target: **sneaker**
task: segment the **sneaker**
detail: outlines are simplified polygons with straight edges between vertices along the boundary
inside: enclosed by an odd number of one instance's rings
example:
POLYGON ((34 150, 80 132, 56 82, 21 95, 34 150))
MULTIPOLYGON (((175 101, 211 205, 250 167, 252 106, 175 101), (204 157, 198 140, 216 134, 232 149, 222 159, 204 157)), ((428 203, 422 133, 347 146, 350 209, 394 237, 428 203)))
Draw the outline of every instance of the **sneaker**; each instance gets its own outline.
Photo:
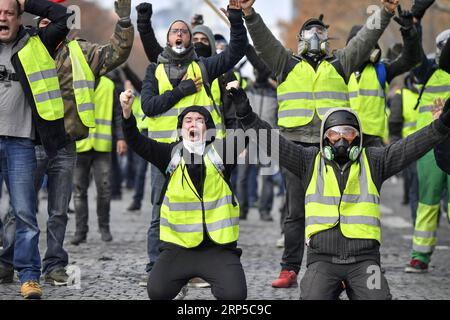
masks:
POLYGON ((75 233, 75 234, 71 241, 71 244, 75 245, 79 245, 81 243, 85 243, 87 238, 86 234, 79 234, 75 233))
POLYGON ((0 284, 3 283, 11 283, 13 282, 14 274, 14 269, 12 268, 5 267, 1 265, 0 266, 0 284))
POLYGON ((288 288, 294 285, 297 286, 297 275, 294 271, 290 270, 282 270, 278 278, 272 282, 272 287, 277 288, 288 288))
POLYGON ((405 271, 407 273, 424 273, 428 272, 428 264, 425 263, 420 260, 416 259, 412 259, 408 265, 406 266, 405 271))
POLYGON ((99 230, 101 235, 101 240, 105 242, 111 242, 113 239, 111 234, 109 228, 103 228, 99 230))
POLYGON ((133 201, 127 209, 127 211, 139 211, 141 207, 138 203, 134 202, 133 201))
POLYGON ((279 248, 284 248, 285 244, 285 238, 283 234, 280 239, 279 237, 279 239, 276 242, 276 247, 279 248))
POLYGON ((175 300, 184 300, 184 299, 186 296, 188 291, 188 287, 187 286, 183 286, 179 293, 178 293, 174 299, 175 300))
POLYGON ((69 277, 66 272, 64 268, 59 268, 52 271, 44 276, 45 282, 50 284, 54 286, 66 286, 68 283, 69 277))
POLYGON ((211 285, 207 282, 202 279, 202 278, 197 277, 192 279, 191 279, 188 284, 188 287, 197 288, 209 288, 211 285))
POLYGON ((42 290, 40 287, 39 283, 36 281, 27 281, 21 285, 21 295, 26 299, 40 299, 42 295, 42 290))

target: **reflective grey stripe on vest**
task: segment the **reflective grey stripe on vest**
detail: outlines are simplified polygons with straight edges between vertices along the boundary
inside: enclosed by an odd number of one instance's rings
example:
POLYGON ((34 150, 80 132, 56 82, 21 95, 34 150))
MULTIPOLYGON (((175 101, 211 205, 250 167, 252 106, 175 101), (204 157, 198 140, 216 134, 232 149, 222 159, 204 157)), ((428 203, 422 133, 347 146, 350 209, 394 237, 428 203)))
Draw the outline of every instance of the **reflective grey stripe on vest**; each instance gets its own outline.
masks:
POLYGON ((99 119, 95 119, 95 124, 101 125, 105 125, 110 126, 112 125, 112 121, 108 120, 99 119))
POLYGON ((384 94, 383 91, 379 90, 372 90, 360 89, 359 91, 359 95, 362 96, 371 96, 384 98, 384 94))
POLYGON ((406 122, 403 124, 403 128, 414 127, 417 125, 417 122, 406 122))
POLYGON ((323 224, 334 224, 338 221, 338 217, 331 217, 313 216, 309 216, 307 217, 306 218, 306 225, 323 224))
POLYGON ((421 106, 419 109, 419 113, 423 113, 431 111, 432 106, 421 106))
POLYGON ((96 139, 112 141, 112 137, 111 135, 96 133, 92 134, 91 135, 90 133, 89 138, 93 138, 96 139))
POLYGON ((50 91, 35 95, 35 99, 37 103, 42 103, 46 101, 54 99, 59 98, 61 97, 61 93, 60 90, 53 90, 55 91, 50 91))
POLYGON ((314 110, 304 109, 299 108, 299 109, 286 110, 280 111, 278 113, 278 118, 297 117, 309 117, 313 116, 314 112, 314 110))
MULTIPOLYGON (((171 224, 166 218, 160 217, 160 224, 167 227, 176 232, 179 233, 200 232, 203 232, 203 223, 197 224, 171 224)), ((230 227, 239 225, 239 217, 234 218, 226 219, 207 224, 206 223, 207 230, 211 232, 230 227)))
POLYGON ((40 71, 30 74, 29 77, 28 76, 30 82, 35 82, 41 80, 50 78, 57 77, 57 71, 54 69, 49 69, 51 70, 40 71))
MULTIPOLYGON (((200 201, 198 202, 170 203, 168 198, 164 196, 163 204, 169 207, 169 210, 173 212, 182 211, 187 211, 202 210, 202 205, 200 201)), ((210 210, 215 209, 228 204, 232 203, 232 195, 226 196, 214 201, 204 202, 204 206, 205 210, 210 210)))
POLYGON ((320 160, 320 167, 319 167, 317 176, 316 181, 316 189, 314 194, 310 194, 306 195, 305 200, 305 205, 311 202, 324 204, 329 205, 333 205, 338 206, 340 201, 340 197, 326 196, 322 195, 324 194, 324 178, 322 174, 321 173, 323 167, 324 169, 325 164, 322 158, 320 160))
POLYGON ((353 91, 349 92, 349 98, 354 98, 358 97, 358 91, 353 91))
POLYGON ((340 222, 344 224, 360 224, 369 225, 377 227, 381 226, 380 220, 379 219, 375 217, 365 216, 342 216, 341 214, 340 218, 340 222))
POLYGON ((414 237, 427 238, 436 238, 437 232, 435 231, 423 231, 415 230, 414 233, 414 237))
POLYGON ((428 253, 432 252, 435 246, 425 246, 413 244, 413 250, 416 251, 424 253, 428 253))
POLYGON ((333 99, 337 100, 348 101, 349 97, 348 93, 336 92, 316 92, 314 93, 315 99, 333 99))
POLYGON ((154 139, 169 138, 176 138, 177 136, 177 130, 170 130, 168 131, 155 131, 149 132, 149 137, 154 139))
POLYGON ((91 103, 84 103, 79 105, 78 106, 78 110, 79 112, 90 111, 94 111, 95 109, 95 104, 91 103))
POLYGON ((277 98, 279 102, 291 100, 298 100, 302 99, 306 100, 327 99, 331 99, 347 101, 349 97, 348 93, 336 92, 329 92, 323 91, 325 92, 294 92, 280 95, 279 94, 277 98))
POLYGON ((337 107, 320 107, 322 108, 317 108, 317 111, 320 116, 324 116, 329 110, 336 108, 337 107))
POLYGON ((291 100, 305 99, 306 100, 314 100, 314 96, 312 92, 291 92, 293 93, 281 94, 283 95, 278 95, 277 98, 279 102, 291 100))
POLYGON ((171 229, 176 232, 180 233, 199 232, 203 232, 203 225, 202 223, 196 224, 170 224, 167 219, 166 219, 162 217, 160 219, 160 225, 165 226, 171 229))
POLYGON ((450 91, 450 86, 446 85, 442 86, 430 86, 426 87, 425 91, 427 92, 434 93, 442 93, 450 91))
POLYGON ((360 194, 356 195, 352 195, 344 194, 342 197, 342 201, 349 203, 360 203, 364 202, 369 203, 378 204, 380 203, 380 199, 378 195, 369 194, 368 187, 367 175, 365 166, 363 160, 363 156, 359 156, 359 164, 361 172, 359 175, 360 194))
POLYGON ((230 218, 222 220, 221 220, 211 223, 206 224, 206 227, 209 232, 211 232, 223 229, 229 227, 238 226, 239 224, 239 217, 233 217, 235 218, 230 218))
POLYGON ((77 80, 79 81, 74 81, 73 84, 74 89, 80 89, 84 88, 95 89, 95 83, 94 81, 82 80, 77 80))
MULTIPOLYGON (((168 110, 162 114, 155 117, 168 116, 174 116, 178 117, 178 115, 182 113, 184 110, 188 108, 189 107, 183 107, 181 108, 172 108, 168 110)), ((204 106, 211 114, 214 109, 214 107, 212 106, 204 106)))

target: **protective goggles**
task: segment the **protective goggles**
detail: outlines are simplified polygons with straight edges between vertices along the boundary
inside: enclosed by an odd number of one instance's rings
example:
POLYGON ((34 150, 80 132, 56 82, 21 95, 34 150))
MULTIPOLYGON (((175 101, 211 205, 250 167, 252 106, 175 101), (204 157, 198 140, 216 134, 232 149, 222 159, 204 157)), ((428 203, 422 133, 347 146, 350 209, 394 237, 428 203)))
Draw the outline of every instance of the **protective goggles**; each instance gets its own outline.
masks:
POLYGON ((168 31, 172 34, 177 34, 181 32, 183 35, 187 35, 189 32, 189 30, 180 28, 181 29, 173 28, 168 31))
POLYGON ((440 50, 442 50, 446 44, 448 40, 448 38, 446 39, 441 41, 437 44, 437 48, 440 50))
POLYGON ((358 130, 352 126, 348 126, 344 125, 345 126, 335 126, 330 128, 325 132, 324 136, 333 144, 340 140, 342 137, 350 143, 353 142, 354 139, 360 135, 358 130))
POLYGON ((306 41, 311 39, 316 33, 320 40, 324 41, 328 39, 328 32, 326 28, 319 26, 312 26, 307 29, 303 30, 301 33, 301 39, 306 41))

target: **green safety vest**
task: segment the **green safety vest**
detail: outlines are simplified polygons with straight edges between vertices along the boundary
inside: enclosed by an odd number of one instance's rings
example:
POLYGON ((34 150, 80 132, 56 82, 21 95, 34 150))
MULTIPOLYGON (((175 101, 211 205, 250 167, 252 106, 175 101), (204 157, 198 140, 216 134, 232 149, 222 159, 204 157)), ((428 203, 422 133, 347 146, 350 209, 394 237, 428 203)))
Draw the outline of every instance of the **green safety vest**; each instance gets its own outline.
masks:
POLYGON ((363 71, 358 82, 355 72, 351 75, 348 86, 349 90, 350 103, 350 107, 357 113, 361 123, 363 133, 374 136, 384 137, 385 133, 387 118, 385 110, 386 110, 386 98, 388 89, 388 85, 386 82, 385 90, 381 87, 375 68, 373 64, 368 64, 363 71))
POLYGON ((39 116, 46 121, 52 121, 60 119, 64 117, 64 105, 61 93, 55 62, 38 36, 36 35, 29 38, 25 46, 18 52, 18 56, 23 68, 29 84, 39 116))
POLYGON ((100 82, 95 90, 94 98, 95 108, 95 128, 89 128, 89 137, 80 141, 76 141, 77 153, 87 152, 93 149, 98 152, 112 152, 112 128, 113 114, 114 92, 114 82, 104 76, 100 78, 100 82))
MULTIPOLYGON (((183 110, 191 106, 203 106, 209 111, 216 126, 217 132, 216 137, 224 137, 224 128, 222 122, 221 114, 214 107, 213 101, 210 98, 207 93, 204 85, 203 84, 201 91, 183 98, 175 105, 163 114, 153 117, 149 117, 148 120, 149 136, 155 140, 161 142, 170 143, 176 141, 177 137, 177 133, 178 115, 182 113, 183 110)), ((159 64, 156 69, 155 75, 158 82, 158 87, 160 95, 169 90, 173 90, 173 87, 169 80, 163 64, 159 64)), ((197 62, 193 62, 188 66, 187 73, 187 79, 193 79, 199 76, 202 77, 200 68, 197 62)))
POLYGON ((407 88, 400 89, 396 93, 401 95, 402 99, 403 124, 402 135, 403 139, 410 135, 416 131, 418 111, 414 109, 417 103, 418 97, 418 93, 414 92, 407 88))
POLYGON ((279 104, 278 117, 278 126, 286 128, 293 128, 306 125, 312 120, 316 111, 321 120, 326 112, 332 108, 343 107, 349 107, 348 87, 341 75, 336 70, 328 61, 322 61, 316 70, 307 62, 302 60, 294 68, 277 88, 277 96, 279 104))
POLYGON ((225 244, 237 241, 239 233, 239 205, 235 202, 233 193, 223 176, 223 172, 220 168, 222 161, 215 150, 211 148, 204 158, 206 169, 206 176, 203 187, 203 197, 199 197, 187 170, 185 162, 180 153, 176 153, 169 166, 175 167, 168 184, 160 210, 160 237, 162 241, 173 243, 186 248, 192 248, 197 246, 203 241, 205 230, 214 242, 220 244, 225 244))
POLYGON ((445 71, 441 69, 437 69, 426 83, 425 88, 421 95, 418 108, 417 127, 418 130, 428 125, 433 121, 432 117, 431 108, 434 104, 434 99, 438 98, 449 99, 450 97, 450 74, 445 71))
POLYGON ((371 174, 365 151, 364 149, 358 161, 352 163, 347 183, 342 195, 332 165, 325 164, 324 160, 320 153, 316 156, 314 172, 306 191, 305 200, 306 228, 306 238, 309 239, 315 234, 329 229, 339 224, 343 235, 348 238, 369 239, 374 239, 381 243, 380 212, 380 200, 379 193, 371 177, 371 174))
POLYGON ((147 124, 146 117, 143 121, 143 119, 145 115, 143 111, 142 110, 141 103, 141 99, 139 96, 135 96, 133 101, 132 108, 132 112, 134 116, 136 119, 137 127, 140 133, 142 130, 147 129, 147 124))
POLYGON ((84 125, 91 128, 95 127, 95 110, 94 99, 95 77, 83 53, 78 41, 74 40, 68 43, 69 50, 72 68, 73 84, 74 93, 79 117, 84 125))

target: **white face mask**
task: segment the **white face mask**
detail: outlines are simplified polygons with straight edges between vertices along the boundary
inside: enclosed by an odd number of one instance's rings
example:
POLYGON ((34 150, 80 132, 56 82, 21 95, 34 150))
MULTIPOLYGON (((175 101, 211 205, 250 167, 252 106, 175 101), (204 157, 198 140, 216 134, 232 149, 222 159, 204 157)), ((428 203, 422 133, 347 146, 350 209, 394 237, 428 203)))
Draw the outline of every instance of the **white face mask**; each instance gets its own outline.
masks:
POLYGON ((183 144, 186 149, 191 153, 193 153, 201 156, 202 154, 203 156, 206 144, 206 142, 204 141, 197 141, 193 142, 185 139, 183 139, 183 144))
POLYGON ((180 45, 182 46, 174 46, 173 45, 172 50, 178 54, 181 54, 187 50, 184 46, 180 45))

